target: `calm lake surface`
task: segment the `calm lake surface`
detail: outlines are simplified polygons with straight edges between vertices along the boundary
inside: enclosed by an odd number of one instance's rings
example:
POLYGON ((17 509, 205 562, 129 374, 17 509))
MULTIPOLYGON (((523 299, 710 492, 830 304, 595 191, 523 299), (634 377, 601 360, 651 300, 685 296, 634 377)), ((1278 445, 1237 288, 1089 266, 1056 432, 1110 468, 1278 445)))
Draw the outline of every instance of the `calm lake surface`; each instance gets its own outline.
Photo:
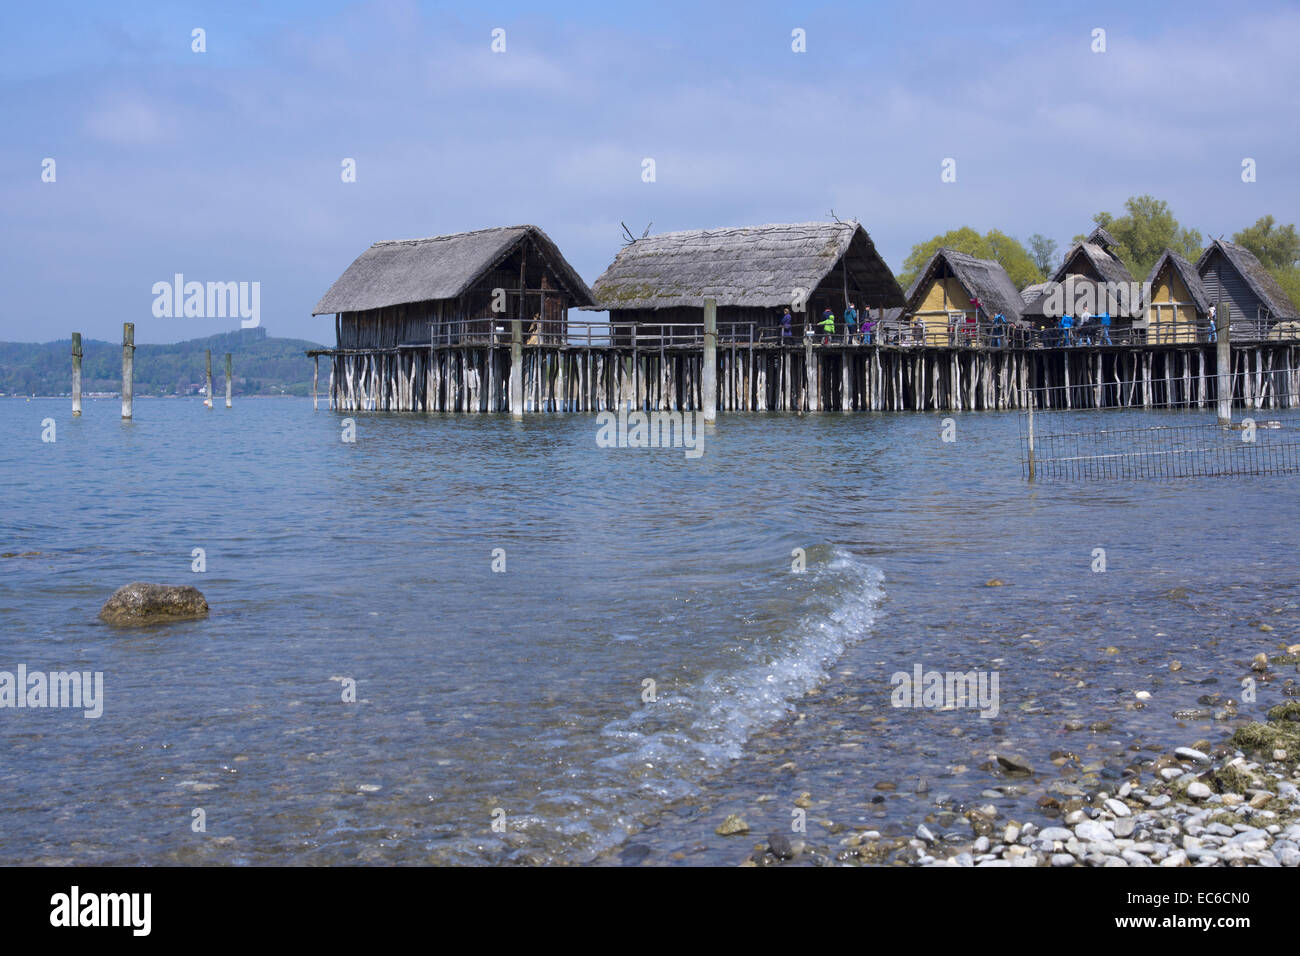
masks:
MULTIPOLYGON (((957 442, 940 442, 943 414, 728 414, 706 432, 704 456, 689 461, 680 449, 599 449, 592 415, 493 417, 356 414, 356 444, 340 441, 342 416, 297 400, 247 400, 209 411, 196 400, 137 400, 135 421, 121 423, 117 400, 87 401, 83 418, 72 419, 67 399, 0 399, 0 669, 103 671, 105 711, 0 709, 0 863, 259 864, 582 862, 737 864, 770 829, 789 833, 795 798, 809 792, 808 838, 834 845, 843 826, 908 833, 942 801, 995 803, 1007 817, 1033 818, 1035 796, 1062 773, 1049 758, 1062 749, 1079 755, 1078 772, 1112 780, 1139 747, 1165 748, 1228 734, 1229 722, 1174 717, 1209 692, 1237 698, 1253 654, 1300 640, 1300 506, 1293 477, 1031 486, 1022 480, 1015 414, 955 414, 957 442), (113 630, 96 617, 114 589, 136 579, 199 586, 213 608, 209 619, 144 630, 113 630), (891 706, 891 674, 924 669, 998 672, 999 714, 891 706), (1014 792, 980 796, 1007 781, 988 765, 992 752, 1022 753, 1039 771, 1014 792), (725 815, 740 812, 754 829, 747 838, 714 835, 725 815), (41 442, 44 418, 56 419, 57 442, 41 442), (193 549, 205 549, 206 572, 192 572, 193 549), (805 549, 806 570, 792 572, 793 549, 805 549), (345 679, 356 681, 356 703, 343 702, 345 679), (1106 572, 1093 572, 1096 548, 1105 549, 1106 572), (504 549, 505 573, 493 572, 494 551, 504 549), (1099 729, 1066 731, 1072 719, 1099 729)), ((1279 681, 1239 707, 1249 717, 1284 699, 1279 681)))

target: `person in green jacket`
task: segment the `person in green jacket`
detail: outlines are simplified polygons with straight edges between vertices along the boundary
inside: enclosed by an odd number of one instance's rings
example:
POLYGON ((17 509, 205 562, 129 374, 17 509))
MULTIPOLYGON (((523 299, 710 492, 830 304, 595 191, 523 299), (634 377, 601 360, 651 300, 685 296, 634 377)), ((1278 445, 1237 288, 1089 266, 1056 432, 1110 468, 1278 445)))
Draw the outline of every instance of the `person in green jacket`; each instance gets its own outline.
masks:
POLYGON ((835 330, 835 317, 831 311, 828 309, 823 312, 822 320, 820 324, 824 335, 822 344, 829 344, 835 330))

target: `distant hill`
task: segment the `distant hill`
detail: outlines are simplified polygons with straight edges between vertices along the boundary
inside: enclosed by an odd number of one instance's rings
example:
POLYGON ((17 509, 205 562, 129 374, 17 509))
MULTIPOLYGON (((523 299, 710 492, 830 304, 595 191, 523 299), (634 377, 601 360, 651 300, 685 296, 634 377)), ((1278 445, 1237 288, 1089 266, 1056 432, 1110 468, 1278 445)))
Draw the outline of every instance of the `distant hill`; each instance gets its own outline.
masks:
MULTIPOLYGON (((251 328, 165 345, 136 345, 134 367, 134 390, 137 395, 193 394, 205 383, 204 351, 212 350, 214 391, 224 395, 224 353, 232 353, 233 391, 240 395, 309 395, 313 363, 304 350, 323 347, 307 340, 268 337, 264 328, 251 328)), ((0 392, 9 395, 67 395, 71 388, 71 339, 42 343, 0 343, 0 392)), ((122 344, 85 339, 83 343, 83 393, 120 391, 122 344)))

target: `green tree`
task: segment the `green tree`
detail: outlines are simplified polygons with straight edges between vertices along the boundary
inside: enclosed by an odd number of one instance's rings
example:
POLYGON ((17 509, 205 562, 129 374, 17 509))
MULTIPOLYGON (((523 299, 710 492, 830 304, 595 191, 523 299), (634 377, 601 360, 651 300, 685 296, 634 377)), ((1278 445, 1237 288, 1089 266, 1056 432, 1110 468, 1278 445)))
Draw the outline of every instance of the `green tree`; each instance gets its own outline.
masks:
POLYGON ((1029 236, 1028 242, 1029 252, 1040 273, 1045 277, 1054 273, 1056 265, 1056 254, 1057 244, 1055 240, 1038 233, 1029 236))
MULTIPOLYGON (((1125 215, 1117 217, 1108 212, 1100 212, 1093 217, 1094 222, 1108 231, 1117 242, 1112 250, 1126 265, 1135 278, 1141 279, 1147 275, 1165 248, 1169 248, 1194 262, 1200 255, 1203 239, 1199 231, 1181 226, 1166 203, 1149 195, 1128 198, 1125 203, 1125 215)), ((1079 234, 1073 241, 1080 242, 1087 237, 1079 234)))
POLYGON ((1293 268, 1300 263, 1300 238, 1294 224, 1275 228, 1276 224, 1273 215, 1267 215, 1257 220, 1255 224, 1234 234, 1232 238, 1233 242, 1244 247, 1254 254, 1264 266, 1276 275, 1278 271, 1293 268))
POLYGON ((961 227, 915 245, 905 260, 903 270, 898 276, 898 280, 905 290, 914 282, 930 258, 941 248, 949 248, 978 258, 995 260, 1001 264, 1018 288, 1042 280, 1044 276, 1030 255, 1019 241, 995 229, 982 236, 971 227, 961 227))
POLYGON ((1300 306, 1300 266, 1293 265, 1270 270, 1272 274, 1294 305, 1300 306))
POLYGON ((1043 281, 1045 276, 1030 254, 1019 241, 993 228, 984 236, 992 254, 985 258, 992 258, 1003 266, 1018 289, 1035 282, 1043 281))

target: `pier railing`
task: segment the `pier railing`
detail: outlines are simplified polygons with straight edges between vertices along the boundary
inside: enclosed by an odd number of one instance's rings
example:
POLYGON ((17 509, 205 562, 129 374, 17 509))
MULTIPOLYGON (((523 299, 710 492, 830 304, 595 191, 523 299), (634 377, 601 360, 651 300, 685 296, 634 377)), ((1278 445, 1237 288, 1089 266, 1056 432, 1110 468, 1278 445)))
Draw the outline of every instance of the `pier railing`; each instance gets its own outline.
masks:
MULTIPOLYGON (((520 320, 521 344, 527 346, 547 345, 552 346, 566 345, 586 347, 624 347, 649 349, 703 347, 704 331, 702 323, 650 324, 629 322, 550 320, 520 320)), ((434 347, 461 346, 509 347, 513 342, 513 318, 482 318, 444 323, 430 322, 430 345, 434 347)), ((755 345, 762 341, 757 324, 752 323, 718 323, 718 344, 755 345)))
MULTIPOLYGON (((1076 320, 1070 327, 1035 328, 1025 323, 965 322, 875 322, 870 330, 859 328, 849 334, 841 323, 830 333, 813 323, 795 323, 788 333, 780 326, 754 323, 718 323, 718 347, 827 345, 845 347, 885 346, 905 348, 922 347, 950 347, 995 349, 1069 348, 1114 346, 1133 347, 1215 343, 1222 332, 1209 321, 1189 322, 1157 321, 1104 325, 1095 317, 1087 322, 1076 320)), ((534 346, 624 347, 641 349, 698 348, 704 345, 703 323, 644 323, 566 320, 521 320, 521 345, 534 346)), ((508 347, 513 343, 512 318, 488 317, 444 323, 430 322, 430 347, 488 346, 508 347)), ((1232 321, 1231 336, 1233 343, 1300 341, 1300 322, 1232 321)))
MULTIPOLYGON (((879 335, 879 344, 907 347, 920 345, 956 347, 1003 348, 1057 348, 1111 346, 1187 345, 1216 343, 1223 330, 1209 321, 1185 322, 1158 320, 1104 324, 1095 317, 1085 322, 1076 318, 1069 326, 1030 327, 1026 324, 957 321, 946 324, 930 322, 899 323, 887 325, 879 335)), ((1231 340, 1236 343, 1278 341, 1300 341, 1300 323, 1242 320, 1231 323, 1231 340)))

